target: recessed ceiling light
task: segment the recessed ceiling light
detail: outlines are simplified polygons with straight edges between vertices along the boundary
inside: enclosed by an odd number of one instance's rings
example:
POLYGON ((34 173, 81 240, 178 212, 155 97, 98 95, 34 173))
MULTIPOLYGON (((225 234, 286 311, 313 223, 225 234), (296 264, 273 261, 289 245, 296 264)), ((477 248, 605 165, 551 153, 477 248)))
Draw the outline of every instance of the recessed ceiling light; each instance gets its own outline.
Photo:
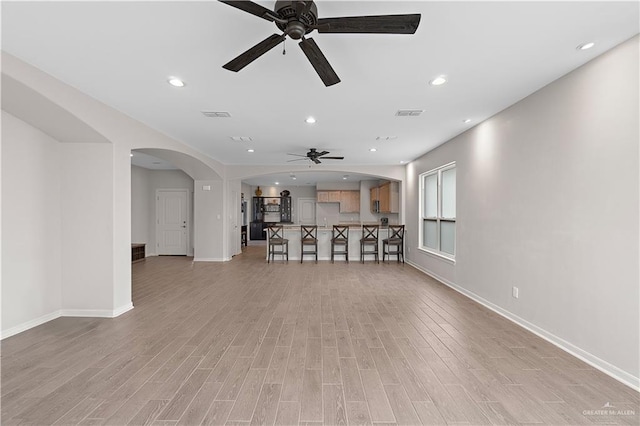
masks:
POLYGON ((279 185, 279 182, 275 182, 275 185, 279 185))
POLYGON ((296 176, 292 176, 292 180, 296 180, 297 179, 296 176))
POLYGON ((468 119, 463 120, 463 123, 467 123, 471 122, 471 119, 467 118, 468 119))
POLYGON ((317 121, 316 120, 315 118, 310 116, 311 117, 309 117, 304 121, 309 124, 313 124, 317 121))
POLYGON ((595 46, 595 43, 593 42, 588 42, 578 45, 577 48, 579 50, 587 50, 595 46))
POLYGON ((176 77, 171 77, 168 79, 168 83, 175 87, 184 87, 185 85, 185 83, 180 79, 176 77))
POLYGON ((254 152, 254 149, 247 149, 247 152, 252 153, 254 152))
POLYGON ((447 79, 444 77, 446 76, 438 76, 429 82, 430 85, 437 86, 441 85, 447 82, 447 79))
POLYGON ((133 157, 133 153, 132 154, 131 152, 130 157, 133 157))
POLYGON ((400 160, 400 164, 404 164, 407 162, 404 160, 400 160))
POLYGON ((375 152, 378 150, 375 148, 370 148, 369 151, 371 152, 375 152))
POLYGON ((347 180, 348 179, 348 175, 344 175, 343 178, 343 180, 347 180))

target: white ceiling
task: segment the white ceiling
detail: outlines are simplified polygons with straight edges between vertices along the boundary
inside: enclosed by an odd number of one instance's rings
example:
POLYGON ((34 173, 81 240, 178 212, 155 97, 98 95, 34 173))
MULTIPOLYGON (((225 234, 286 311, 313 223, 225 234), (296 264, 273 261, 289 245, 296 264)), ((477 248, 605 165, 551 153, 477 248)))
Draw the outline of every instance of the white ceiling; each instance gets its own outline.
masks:
MULTIPOLYGON (((274 24, 216 1, 196 2, 51 2, 2 2, 2 49, 109 105, 227 165, 288 165, 289 153, 303 154, 311 147, 331 151, 331 155, 345 156, 344 165, 393 165, 413 159, 507 107, 639 32, 639 2, 529 2, 317 1, 319 17, 413 13, 423 14, 416 35, 311 34, 343 82, 326 88, 293 40, 286 40, 286 56, 280 45, 237 73, 224 70, 222 65, 278 30, 274 24), (395 117, 398 109, 424 109, 420 117, 395 117), (201 111, 227 111, 232 118, 205 118, 201 111), (177 89, 166 83, 169 76, 179 76, 187 86, 177 89), (427 84, 432 78, 446 74, 449 83, 437 87, 427 84), (588 51, 576 50, 576 45, 593 40, 597 45, 588 51), (304 122, 309 114, 318 120, 313 126, 304 122), (238 135, 252 138, 250 142, 233 141, 238 135)), ((257 1, 271 10, 274 1, 257 1)))

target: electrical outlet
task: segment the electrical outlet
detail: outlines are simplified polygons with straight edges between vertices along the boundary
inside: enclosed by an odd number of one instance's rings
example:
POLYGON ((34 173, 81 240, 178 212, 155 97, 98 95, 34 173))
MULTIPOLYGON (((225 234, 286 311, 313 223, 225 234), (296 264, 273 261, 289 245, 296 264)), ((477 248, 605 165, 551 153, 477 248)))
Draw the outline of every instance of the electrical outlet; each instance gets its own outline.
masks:
POLYGON ((517 299, 518 297, 519 299, 519 291, 518 287, 514 287, 516 286, 512 287, 512 296, 517 299))

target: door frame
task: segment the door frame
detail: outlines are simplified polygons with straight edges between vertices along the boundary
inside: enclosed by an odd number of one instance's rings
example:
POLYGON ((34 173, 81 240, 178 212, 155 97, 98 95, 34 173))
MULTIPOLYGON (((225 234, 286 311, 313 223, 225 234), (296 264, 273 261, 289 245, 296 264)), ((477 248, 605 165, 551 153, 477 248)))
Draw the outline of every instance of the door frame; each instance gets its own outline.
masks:
POLYGON ((156 245, 155 249, 156 255, 159 255, 158 251, 160 238, 159 219, 159 201, 160 193, 165 192, 182 192, 186 194, 186 226, 185 230, 186 234, 185 241, 185 255, 190 256, 190 240, 191 218, 191 209, 190 190, 182 188, 163 188, 161 189, 156 189, 155 198, 155 229, 156 245))

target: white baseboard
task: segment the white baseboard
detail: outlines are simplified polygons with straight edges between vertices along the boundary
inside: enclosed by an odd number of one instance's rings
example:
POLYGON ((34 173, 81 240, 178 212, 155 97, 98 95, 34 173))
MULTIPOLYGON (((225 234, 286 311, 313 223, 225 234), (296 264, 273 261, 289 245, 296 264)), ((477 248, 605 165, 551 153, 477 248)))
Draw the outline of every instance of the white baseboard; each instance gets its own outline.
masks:
POLYGON ((2 331, 0 339, 4 339, 15 335, 50 321, 59 318, 61 315, 62 310, 58 310, 51 313, 44 315, 40 317, 23 323, 6 330, 2 331))
POLYGON ((194 258, 193 261, 196 262, 224 262, 229 261, 232 259, 230 258, 194 258))
POLYGON ((85 317, 108 318, 114 318, 134 308, 131 302, 113 310, 99 310, 71 309, 63 309, 61 312, 61 316, 68 317, 85 317))
POLYGON ((72 309, 66 309, 58 310, 40 317, 3 331, 0 336, 0 340, 7 338, 61 317, 85 317, 108 318, 114 318, 134 308, 132 302, 113 310, 94 310, 72 309))
POLYGON ((133 302, 129 302, 129 303, 117 308, 112 311, 112 318, 118 317, 119 316, 125 313, 134 308, 133 302))
POLYGON ((496 313, 522 327, 590 365, 622 383, 637 391, 640 391, 640 378, 636 377, 629 373, 553 334, 542 328, 516 315, 470 291, 447 280, 407 259, 406 263, 463 295, 477 302, 496 313))

